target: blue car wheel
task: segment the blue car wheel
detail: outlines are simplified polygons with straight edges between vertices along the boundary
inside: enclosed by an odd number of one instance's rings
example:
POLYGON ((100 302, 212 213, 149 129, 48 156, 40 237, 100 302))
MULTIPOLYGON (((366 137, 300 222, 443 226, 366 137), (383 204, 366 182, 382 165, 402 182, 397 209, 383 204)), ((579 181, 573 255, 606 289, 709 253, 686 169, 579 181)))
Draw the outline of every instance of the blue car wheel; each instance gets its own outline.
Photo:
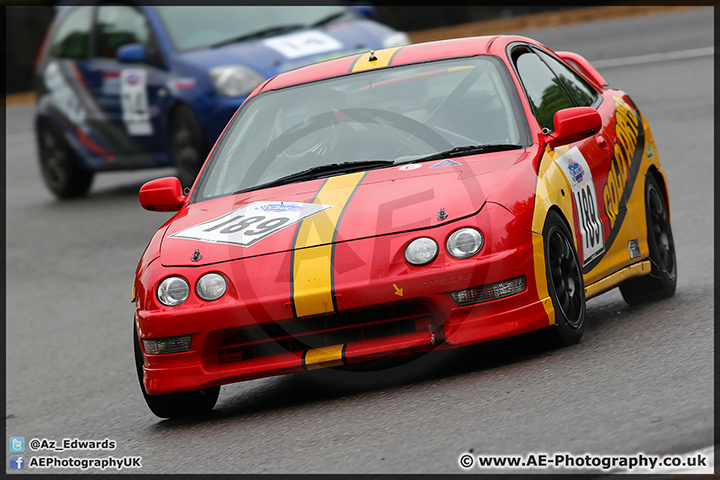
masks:
POLYGON ((58 129, 48 121, 41 121, 38 126, 37 135, 40 165, 43 179, 50 190, 55 196, 62 199, 82 196, 86 194, 90 188, 94 177, 94 172, 81 169, 75 160, 74 154, 58 129))

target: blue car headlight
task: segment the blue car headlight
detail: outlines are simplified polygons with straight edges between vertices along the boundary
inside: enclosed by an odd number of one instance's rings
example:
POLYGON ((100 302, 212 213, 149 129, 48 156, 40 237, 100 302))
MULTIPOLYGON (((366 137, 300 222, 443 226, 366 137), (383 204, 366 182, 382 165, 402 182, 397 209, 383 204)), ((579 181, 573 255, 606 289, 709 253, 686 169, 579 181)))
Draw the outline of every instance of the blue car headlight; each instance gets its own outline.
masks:
POLYGON ((266 79, 253 69, 242 65, 226 65, 210 69, 209 75, 213 85, 218 95, 229 97, 239 97, 248 95, 260 84, 266 79))

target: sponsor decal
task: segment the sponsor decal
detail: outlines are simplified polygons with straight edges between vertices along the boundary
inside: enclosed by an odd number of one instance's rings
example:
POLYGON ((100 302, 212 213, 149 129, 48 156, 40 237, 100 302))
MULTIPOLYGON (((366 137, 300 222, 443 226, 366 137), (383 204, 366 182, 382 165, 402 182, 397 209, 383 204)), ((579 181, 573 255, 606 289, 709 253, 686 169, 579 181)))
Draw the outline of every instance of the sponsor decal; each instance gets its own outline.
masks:
POLYGON ((264 45, 276 51, 285 57, 291 59, 342 49, 344 45, 334 38, 322 32, 315 30, 310 31, 280 36, 268 39, 263 42, 264 45))
POLYGON ((605 248, 604 241, 604 229, 599 214, 598 204, 591 171, 581 152, 576 146, 555 160, 567 178, 571 187, 575 209, 577 213, 580 233, 582 238, 583 266, 603 253, 605 248))
POLYGON ((639 240, 637 239, 633 239, 628 242, 628 249, 629 255, 631 259, 640 258, 641 254, 639 246, 639 240))
POLYGON ((630 184, 629 171, 635 167, 635 173, 639 167, 640 159, 634 154, 639 147, 642 152, 639 136, 641 128, 640 118, 626 102, 618 97, 614 97, 616 108, 615 116, 616 120, 615 129, 615 135, 617 140, 614 145, 614 153, 603 191, 604 206, 611 228, 615 227, 621 207, 625 206, 629 192, 625 193, 630 184))
POLYGON ((445 159, 435 164, 428 168, 435 168, 451 166, 458 166, 462 165, 462 164, 449 159, 445 159))
POLYGON ((276 203, 274 204, 267 204, 256 207, 256 211, 257 210, 268 212, 302 212, 302 205, 292 204, 276 203))
POLYGON ((403 171, 415 170, 416 169, 421 168, 422 165, 418 164, 409 164, 407 165, 403 165, 399 167, 398 166, 398 170, 403 171))
POLYGON ((246 247, 250 247, 261 240, 270 236, 313 215, 333 207, 332 205, 279 202, 253 202, 214 219, 185 229, 170 236, 172 238, 178 238, 246 247), (289 208, 283 210, 277 210, 271 206, 285 205, 289 208))
POLYGON ((583 178, 584 171, 583 167, 579 164, 574 162, 570 158, 568 165, 568 169, 570 173, 577 182, 581 182, 583 178))

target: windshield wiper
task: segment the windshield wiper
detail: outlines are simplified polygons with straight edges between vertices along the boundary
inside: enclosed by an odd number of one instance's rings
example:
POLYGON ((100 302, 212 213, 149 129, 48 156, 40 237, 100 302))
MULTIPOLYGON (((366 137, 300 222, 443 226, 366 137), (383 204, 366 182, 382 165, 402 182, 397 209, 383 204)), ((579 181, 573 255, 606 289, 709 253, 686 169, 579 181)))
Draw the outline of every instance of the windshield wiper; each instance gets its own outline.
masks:
POLYGON ((382 160, 370 160, 372 161, 349 162, 336 163, 318 166, 288 175, 266 183, 243 189, 233 192, 237 194, 267 188, 311 179, 320 178, 330 173, 337 174, 385 167, 393 165, 394 161, 382 160))
POLYGON ((426 156, 400 162, 397 164, 406 163, 419 162, 470 155, 517 149, 523 148, 523 146, 516 144, 490 144, 486 145, 470 145, 454 147, 454 148, 426 156))
POLYGON ((289 25, 273 26, 226 40, 217 43, 210 46, 211 48, 215 48, 238 42, 284 33, 304 28, 307 26, 300 24, 291 24, 289 25))
POLYGON ((342 12, 331 14, 309 25, 310 29, 328 24, 344 16, 349 12, 343 10, 342 12))

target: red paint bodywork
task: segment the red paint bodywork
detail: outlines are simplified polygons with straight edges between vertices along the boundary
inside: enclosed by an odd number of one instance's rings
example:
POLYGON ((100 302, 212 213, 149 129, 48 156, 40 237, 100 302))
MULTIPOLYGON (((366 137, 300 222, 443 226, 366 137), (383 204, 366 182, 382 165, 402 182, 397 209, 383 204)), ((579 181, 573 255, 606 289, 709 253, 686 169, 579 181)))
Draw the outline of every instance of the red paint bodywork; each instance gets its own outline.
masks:
MULTIPOLYGON (((487 37, 458 39, 405 46, 396 53, 392 65, 481 54, 495 55, 504 61, 518 90, 534 142, 528 149, 461 157, 458 165, 429 171, 432 161, 413 171, 388 168, 369 171, 348 206, 338 227, 334 256, 334 293, 338 312, 356 312, 394 304, 410 304, 424 313, 402 317, 428 329, 348 342, 345 357, 347 363, 438 348, 452 348, 501 338, 549 326, 548 314, 537 294, 532 245, 532 221, 538 164, 547 140, 539 128, 505 51, 512 42, 538 43, 522 36, 487 37), (450 296, 450 292, 501 281, 524 275, 528 286, 523 293, 477 305, 459 307, 450 296), (470 225, 483 231, 485 242, 481 253, 467 260, 456 260, 446 253, 444 243, 453 230, 470 225), (404 261, 404 248, 418 236, 430 236, 441 246, 438 258, 426 267, 415 267, 404 261), (435 216, 442 207, 450 216, 440 222, 435 216)), ((160 338, 192 334, 191 350, 185 353, 144 356, 144 385, 151 395, 199 389, 237 381, 304 370, 301 351, 223 362, 219 353, 237 330, 245 331, 258 324, 285 324, 294 321, 291 300, 291 252, 297 225, 286 228, 248 248, 199 242, 167 236, 257 200, 311 203, 323 180, 312 180, 191 204, 186 200, 177 214, 156 233, 141 259, 135 282, 136 322, 140 338, 160 338), (154 294, 160 281, 170 275, 181 275, 192 285, 207 272, 221 272, 229 281, 227 294, 215 302, 202 301, 194 292, 180 307, 165 307, 154 294), (191 255, 196 248, 202 249, 202 260, 191 262, 191 255)), ((257 89, 252 96, 294 84, 346 74, 358 56, 354 55, 301 68, 276 76, 257 89)), ((597 110, 606 126, 601 133, 611 139, 615 112, 612 100, 605 100, 597 110)), ((605 155, 594 136, 581 141, 588 162, 605 155)), ((593 179, 600 190, 606 179, 598 173, 593 179)), ((607 98, 617 91, 603 90, 607 98)))

